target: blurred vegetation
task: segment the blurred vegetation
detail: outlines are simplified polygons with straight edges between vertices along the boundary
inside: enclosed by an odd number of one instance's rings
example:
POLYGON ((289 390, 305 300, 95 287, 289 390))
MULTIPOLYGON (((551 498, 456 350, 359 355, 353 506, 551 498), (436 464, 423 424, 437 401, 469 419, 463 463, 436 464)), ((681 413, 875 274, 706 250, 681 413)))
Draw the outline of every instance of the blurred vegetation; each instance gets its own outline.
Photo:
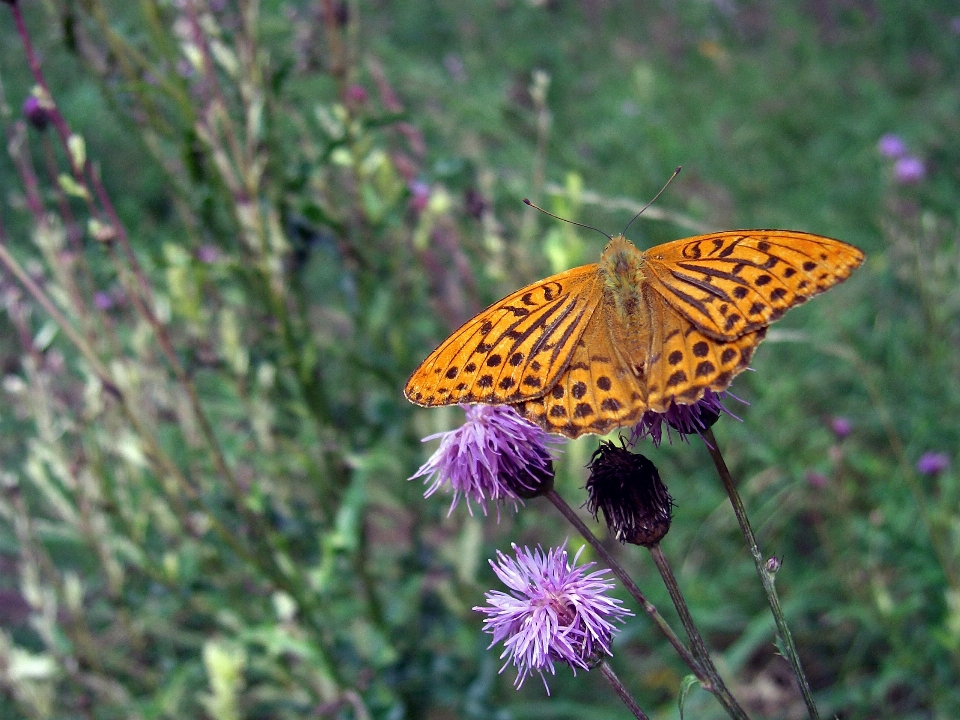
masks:
MULTIPOLYGON (((953 2, 623 2, 608 0, 369 3, 21 1, 27 26, 54 101, 77 139, 69 156, 54 124, 42 132, 24 123, 19 110, 35 83, 7 3, 0 5, 1 109, 9 152, 0 159, 0 239, 10 258, 0 274, 2 393, 0 408, 0 716, 39 718, 440 718, 627 717, 600 676, 561 670, 547 697, 537 681, 515 691, 471 608, 495 581, 484 560, 513 542, 555 546, 570 534, 551 508, 532 501, 515 516, 473 517, 406 481, 430 451, 418 439, 462 420, 460 409, 419 410, 405 402, 400 389, 410 371, 458 322, 523 283, 598 257, 604 239, 537 214, 519 202, 526 196, 569 218, 616 232, 680 163, 684 173, 630 233, 641 248, 708 228, 788 227, 844 239, 865 249, 869 259, 849 282, 780 321, 732 390, 746 401, 716 427, 765 549, 783 559, 778 588, 824 717, 921 719, 960 717, 960 477, 955 466, 924 475, 914 465, 924 451, 955 454, 960 440, 960 143, 960 17, 953 2), (891 132, 923 163, 921 177, 907 178, 876 144, 891 132), (36 285, 33 294, 10 272, 12 262, 36 285), (74 338, 36 300, 47 297, 74 338)), ((643 450, 656 462, 678 505, 665 549, 722 672, 755 718, 803 718, 803 707, 772 641, 772 621, 720 484, 700 443, 643 450)), ((685 668, 639 612, 617 639, 612 665, 652 717, 674 718, 685 668)), ((583 502, 584 466, 598 439, 568 443, 558 464, 558 487, 575 506, 583 502)), ((645 554, 614 547, 642 588, 670 619, 669 600, 645 554)), ((685 717, 720 717, 720 706, 702 690, 688 697, 685 717)))

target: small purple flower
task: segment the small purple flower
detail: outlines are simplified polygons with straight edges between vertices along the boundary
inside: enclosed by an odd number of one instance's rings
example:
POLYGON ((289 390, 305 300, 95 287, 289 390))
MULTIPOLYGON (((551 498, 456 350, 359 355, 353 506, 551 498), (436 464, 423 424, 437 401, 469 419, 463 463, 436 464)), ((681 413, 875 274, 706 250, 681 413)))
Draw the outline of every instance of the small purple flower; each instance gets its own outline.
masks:
POLYGON ((838 439, 843 439, 850 435, 852 431, 852 424, 850 420, 844 417, 839 416, 831 419, 830 424, 832 430, 838 439))
POLYGON ((368 97, 368 91, 361 85, 357 84, 353 84, 346 89, 345 98, 348 103, 352 105, 361 105, 367 101, 368 97))
POLYGON ((425 477, 424 483, 430 485, 423 496, 429 497, 448 481, 454 491, 449 513, 453 511, 462 495, 466 500, 468 509, 472 515, 471 501, 478 503, 486 516, 488 500, 498 504, 512 502, 516 510, 520 498, 533 497, 541 490, 552 487, 553 469, 550 446, 558 441, 536 426, 526 421, 511 406, 465 405, 466 421, 459 429, 427 436, 423 442, 442 437, 440 446, 410 479, 425 477))
POLYGON ((896 159, 905 155, 907 151, 906 145, 902 139, 898 135, 892 134, 885 134, 879 139, 877 147, 878 151, 883 157, 891 159, 896 159))
POLYGON ((904 156, 897 160, 894 169, 894 174, 898 182, 902 184, 914 184, 918 183, 924 179, 926 173, 926 169, 923 161, 914 156, 904 156))
POLYGON ((535 551, 512 544, 516 559, 497 551, 497 562, 490 560, 491 568, 511 592, 490 591, 485 595, 488 605, 473 608, 489 617, 484 620, 485 630, 493 636, 490 647, 504 640, 504 650, 500 657, 506 660, 500 672, 512 663, 518 673, 515 686, 519 688, 528 676, 539 672, 549 695, 544 671, 555 674, 554 662, 566 663, 576 672, 576 668, 589 669, 611 653, 610 646, 618 622, 633 614, 621 606, 621 600, 607 597, 606 592, 615 585, 603 576, 609 571, 604 569, 585 574, 595 563, 576 566, 583 547, 570 562, 564 545, 544 553, 539 546, 535 551))
POLYGON ((36 95, 30 94, 23 103, 22 110, 23 114, 29 123, 36 129, 40 131, 44 131, 50 121, 50 112, 36 95))
POLYGON ((632 447, 643 438, 649 435, 655 447, 661 444, 663 436, 663 424, 667 423, 667 438, 672 444, 671 428, 676 431, 680 440, 686 441, 687 436, 700 433, 713 425, 722 414, 726 414, 737 420, 740 420, 722 405, 722 400, 729 396, 739 399, 726 392, 716 393, 707 389, 702 399, 690 405, 672 404, 663 414, 647 410, 632 431, 629 443, 632 447))
POLYGON ((935 476, 946 470, 950 464, 950 459, 946 453, 925 452, 918 460, 916 466, 917 471, 922 475, 935 476))
POLYGON ((829 478, 824 474, 814 471, 808 471, 805 477, 806 481, 815 489, 824 489, 829 483, 829 478))
POLYGON ((217 246, 210 244, 204 244, 197 249, 196 256, 199 261, 205 264, 212 264, 220 260, 221 256, 220 250, 217 246))
POLYGON ((94 295, 94 304, 96 308, 102 311, 110 310, 114 307, 115 303, 111 294, 103 291, 97 291, 94 295))
POLYGON ((431 193, 431 187, 426 183, 419 180, 409 182, 408 186, 411 193, 410 206, 418 213, 423 211, 426 207, 429 201, 431 193))

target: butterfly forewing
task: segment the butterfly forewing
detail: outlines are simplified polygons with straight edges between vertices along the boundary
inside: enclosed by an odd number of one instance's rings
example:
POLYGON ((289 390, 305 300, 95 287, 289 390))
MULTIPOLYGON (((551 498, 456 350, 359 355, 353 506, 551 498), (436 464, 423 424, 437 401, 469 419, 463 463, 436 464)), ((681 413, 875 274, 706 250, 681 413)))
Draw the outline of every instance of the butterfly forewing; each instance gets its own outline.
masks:
POLYGON ((788 309, 844 280, 863 260, 863 253, 856 248, 840 241, 800 232, 768 230, 716 232, 672 242, 651 249, 644 254, 650 271, 648 281, 667 302, 702 332, 721 340, 731 340, 765 327, 780 317, 788 309))
POLYGON ((412 375, 405 388, 407 398, 418 405, 433 406, 462 402, 511 403, 543 395, 567 366, 575 346, 593 314, 600 296, 597 265, 588 265, 564 272, 521 289, 483 311, 456 331, 429 356, 412 375))

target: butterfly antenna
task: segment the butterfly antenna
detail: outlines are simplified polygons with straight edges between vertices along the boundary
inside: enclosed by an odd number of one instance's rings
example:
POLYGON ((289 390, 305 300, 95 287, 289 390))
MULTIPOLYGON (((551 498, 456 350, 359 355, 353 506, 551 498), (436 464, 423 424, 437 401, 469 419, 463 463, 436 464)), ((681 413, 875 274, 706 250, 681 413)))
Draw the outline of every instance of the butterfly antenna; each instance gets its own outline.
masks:
POLYGON ((682 166, 678 166, 672 175, 656 195, 634 216, 624 229, 622 234, 625 234, 630 225, 648 208, 654 203, 681 171, 682 166))
POLYGON ((527 205, 547 215, 564 222, 578 226, 595 231, 605 236, 608 240, 612 240, 611 236, 595 227, 584 224, 566 219, 549 212, 532 203, 529 199, 525 198, 522 201, 527 205))

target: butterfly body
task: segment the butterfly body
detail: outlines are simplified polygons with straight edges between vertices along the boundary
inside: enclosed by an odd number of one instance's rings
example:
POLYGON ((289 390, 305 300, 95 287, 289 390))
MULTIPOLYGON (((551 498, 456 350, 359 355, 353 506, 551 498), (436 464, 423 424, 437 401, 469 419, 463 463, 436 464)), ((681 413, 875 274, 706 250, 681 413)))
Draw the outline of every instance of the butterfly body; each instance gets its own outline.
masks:
POLYGON ((548 431, 574 437, 635 423, 646 409, 662 413, 672 404, 692 404, 708 389, 721 392, 749 362, 768 325, 793 306, 845 279, 863 261, 863 253, 846 243, 806 233, 769 230, 719 232, 676 241, 641 251, 621 235, 611 238, 598 263, 568 270, 518 290, 471 319, 439 346, 412 375, 404 390, 409 400, 422 406, 468 403, 513 404, 520 413, 548 431))

